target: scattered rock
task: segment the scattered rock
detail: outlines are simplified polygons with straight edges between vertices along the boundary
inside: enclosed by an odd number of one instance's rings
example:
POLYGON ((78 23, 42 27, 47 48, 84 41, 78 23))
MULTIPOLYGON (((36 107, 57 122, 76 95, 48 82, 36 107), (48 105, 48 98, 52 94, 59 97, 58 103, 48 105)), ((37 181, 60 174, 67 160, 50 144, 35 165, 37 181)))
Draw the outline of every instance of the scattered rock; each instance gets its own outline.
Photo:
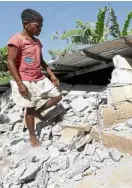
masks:
MULTIPOLYGON (((82 180, 84 176, 88 176, 97 172, 104 165, 120 161, 121 157, 120 152, 111 150, 111 151, 96 143, 94 141, 90 135, 90 132, 94 125, 97 125, 97 96, 99 96, 99 103, 107 99, 107 95, 106 91, 98 93, 105 86, 79 85, 73 86, 69 84, 63 84, 61 83, 59 87, 63 96, 61 101, 58 105, 47 110, 42 114, 47 118, 47 122, 41 122, 35 119, 36 126, 35 127, 37 136, 42 142, 42 146, 37 148, 31 147, 28 141, 29 138, 28 131, 25 131, 24 136, 22 132, 23 126, 23 109, 19 108, 13 103, 10 91, 6 92, 0 99, 0 168, 2 172, 0 175, 0 187, 3 188, 73 188, 76 183, 82 180), (9 161, 5 167, 1 166, 5 164, 3 161, 9 161)), ((127 122, 128 124, 127 128, 131 126, 131 122, 127 122)), ((118 131, 122 130, 118 127, 117 127, 118 131)))
POLYGON ((116 149, 111 149, 109 154, 113 161, 118 162, 121 160, 122 156, 122 154, 116 149))

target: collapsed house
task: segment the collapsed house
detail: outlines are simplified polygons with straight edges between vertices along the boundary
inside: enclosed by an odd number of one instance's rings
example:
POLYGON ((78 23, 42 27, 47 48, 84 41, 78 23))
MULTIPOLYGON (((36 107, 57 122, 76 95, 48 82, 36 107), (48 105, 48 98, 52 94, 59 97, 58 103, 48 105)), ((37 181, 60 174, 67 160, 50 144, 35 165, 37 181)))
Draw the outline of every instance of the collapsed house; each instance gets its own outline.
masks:
MULTIPOLYGON (((32 148, 28 143, 28 132, 22 133, 23 113, 22 109, 14 104, 12 100, 11 91, 9 90, 1 96, 0 101, 0 169, 2 173, 0 173, 0 188, 75 188, 78 183, 85 177, 91 174, 96 174, 100 168, 111 165, 115 165, 127 154, 132 154, 132 102, 132 61, 131 56, 132 50, 130 45, 132 37, 128 37, 123 41, 120 39, 103 43, 87 48, 83 49, 76 53, 70 55, 54 62, 50 65, 55 73, 61 79, 60 89, 62 96, 62 101, 55 107, 46 110, 43 114, 49 120, 46 122, 41 122, 36 118, 36 134, 42 142, 42 147, 38 148, 32 148)), ((40 101, 39 106, 46 101, 40 101)))

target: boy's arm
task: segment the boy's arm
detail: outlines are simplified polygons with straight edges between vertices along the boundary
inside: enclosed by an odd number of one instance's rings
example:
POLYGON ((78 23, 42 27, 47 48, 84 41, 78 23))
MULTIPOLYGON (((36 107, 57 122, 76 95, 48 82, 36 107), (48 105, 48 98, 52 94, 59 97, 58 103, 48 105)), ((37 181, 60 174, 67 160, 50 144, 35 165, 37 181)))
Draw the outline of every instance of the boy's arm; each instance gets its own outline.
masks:
POLYGON ((17 47, 16 47, 12 45, 8 45, 8 64, 7 62, 8 68, 12 76, 16 82, 18 86, 19 90, 20 93, 24 96, 26 96, 28 92, 26 86, 25 86, 20 78, 19 74, 16 67, 16 59, 18 54, 18 50, 17 47))
POLYGON ((46 70, 46 71, 50 77, 52 82, 53 82, 54 85, 58 86, 59 85, 59 81, 52 71, 50 69, 46 63, 43 58, 42 53, 41 52, 41 58, 40 56, 41 60, 41 65, 44 70, 46 70))

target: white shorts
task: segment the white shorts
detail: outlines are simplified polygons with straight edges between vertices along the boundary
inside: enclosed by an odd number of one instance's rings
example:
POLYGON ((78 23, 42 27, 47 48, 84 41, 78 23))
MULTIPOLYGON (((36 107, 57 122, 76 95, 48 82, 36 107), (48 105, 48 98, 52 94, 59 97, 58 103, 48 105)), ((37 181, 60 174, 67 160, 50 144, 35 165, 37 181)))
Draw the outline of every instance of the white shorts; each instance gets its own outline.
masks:
POLYGON ((46 99, 55 97, 60 95, 60 93, 57 87, 55 87, 51 81, 46 77, 43 79, 38 81, 34 81, 30 82, 31 81, 23 81, 23 83, 27 86, 29 93, 30 94, 26 97, 23 97, 19 92, 18 87, 15 81, 13 80, 10 81, 12 90, 12 94, 13 100, 18 106, 25 107, 36 107, 38 102, 43 99, 46 99))

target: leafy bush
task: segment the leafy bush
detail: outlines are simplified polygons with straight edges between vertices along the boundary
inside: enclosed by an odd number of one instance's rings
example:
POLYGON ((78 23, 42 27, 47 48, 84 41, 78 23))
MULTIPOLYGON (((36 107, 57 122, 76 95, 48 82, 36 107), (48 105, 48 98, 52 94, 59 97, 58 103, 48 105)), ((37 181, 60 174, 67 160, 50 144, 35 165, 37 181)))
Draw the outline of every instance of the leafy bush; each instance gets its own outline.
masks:
POLYGON ((0 85, 3 85, 9 83, 9 82, 12 78, 9 72, 1 72, 0 75, 0 85))
POLYGON ((7 46, 6 46, 2 48, 0 48, 0 72, 3 72, 8 71, 7 62, 8 51, 7 50, 7 46))

